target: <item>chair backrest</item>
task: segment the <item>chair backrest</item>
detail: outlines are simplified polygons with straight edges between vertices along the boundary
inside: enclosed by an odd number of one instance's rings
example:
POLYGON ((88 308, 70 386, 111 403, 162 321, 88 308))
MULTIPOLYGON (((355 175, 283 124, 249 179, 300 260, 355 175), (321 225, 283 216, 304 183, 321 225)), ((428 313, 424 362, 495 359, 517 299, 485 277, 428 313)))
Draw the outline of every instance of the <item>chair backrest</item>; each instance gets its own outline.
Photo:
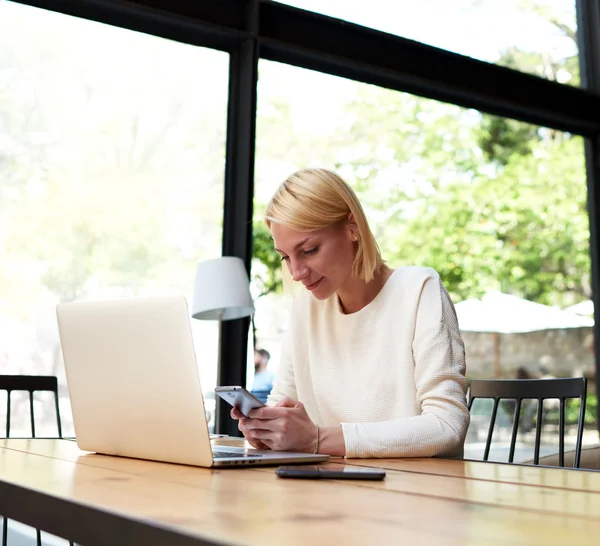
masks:
POLYGON ((499 401, 504 399, 516 401, 508 462, 513 463, 522 400, 533 399, 538 401, 537 414, 534 459, 534 464, 539 464, 541 431, 543 420, 543 400, 550 399, 558 399, 560 403, 559 412, 559 466, 564 467, 565 405, 566 398, 580 398, 580 407, 574 463, 574 468, 579 468, 581 455, 587 387, 586 378, 563 378, 565 379, 507 380, 472 380, 469 389, 469 409, 470 411, 474 400, 480 398, 493 399, 494 401, 490 423, 488 431, 483 460, 488 461, 499 401))
POLYGON ((10 437, 11 415, 11 395, 12 391, 29 391, 29 397, 30 409, 31 431, 32 437, 36 437, 35 430, 34 407, 33 392, 38 391, 46 391, 53 392, 54 396, 58 433, 58 437, 62 439, 62 431, 58 397, 58 384, 56 376, 39 376, 17 375, 0 375, 0 391, 7 391, 6 437, 10 437))

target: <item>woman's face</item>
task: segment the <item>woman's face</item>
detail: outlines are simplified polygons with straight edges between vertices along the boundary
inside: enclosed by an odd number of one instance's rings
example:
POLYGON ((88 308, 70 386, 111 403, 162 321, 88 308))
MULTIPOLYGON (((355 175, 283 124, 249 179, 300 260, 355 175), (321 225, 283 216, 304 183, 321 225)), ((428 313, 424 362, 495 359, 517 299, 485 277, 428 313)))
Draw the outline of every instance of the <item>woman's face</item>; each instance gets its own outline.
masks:
POLYGON ((299 231, 283 225, 272 223, 270 227, 274 242, 275 249, 279 253, 286 265, 294 281, 300 282, 318 299, 326 299, 343 286, 351 277, 352 267, 355 256, 354 230, 350 225, 339 227, 329 227, 311 231, 299 231))

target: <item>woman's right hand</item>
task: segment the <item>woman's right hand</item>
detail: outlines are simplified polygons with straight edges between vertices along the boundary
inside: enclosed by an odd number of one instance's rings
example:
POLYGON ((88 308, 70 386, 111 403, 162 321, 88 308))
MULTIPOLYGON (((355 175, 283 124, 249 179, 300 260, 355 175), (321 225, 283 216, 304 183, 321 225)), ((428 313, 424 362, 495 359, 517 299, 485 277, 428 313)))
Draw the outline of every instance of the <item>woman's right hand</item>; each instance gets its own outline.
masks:
POLYGON ((238 428, 243 434, 245 438, 251 446, 256 449, 265 450, 269 450, 270 448, 260 440, 253 437, 253 430, 247 430, 244 426, 244 422, 247 417, 237 409, 233 407, 230 413, 231 418, 238 421, 238 428))

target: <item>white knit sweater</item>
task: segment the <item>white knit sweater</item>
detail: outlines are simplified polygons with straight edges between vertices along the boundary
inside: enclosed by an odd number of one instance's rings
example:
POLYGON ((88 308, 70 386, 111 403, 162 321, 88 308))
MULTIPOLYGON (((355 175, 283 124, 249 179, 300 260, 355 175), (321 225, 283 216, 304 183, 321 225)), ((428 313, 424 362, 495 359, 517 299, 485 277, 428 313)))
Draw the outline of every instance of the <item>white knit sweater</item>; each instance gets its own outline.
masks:
POLYGON ((341 312, 337 294, 321 302, 304 290, 295 296, 290 323, 285 335, 281 362, 268 405, 272 405, 286 395, 303 403, 312 421, 322 427, 342 425, 347 457, 425 457, 432 456, 461 457, 470 417, 466 403, 465 354, 452 301, 434 269, 419 267, 402 267, 394 271, 376 298, 360 311, 346 315, 341 312))

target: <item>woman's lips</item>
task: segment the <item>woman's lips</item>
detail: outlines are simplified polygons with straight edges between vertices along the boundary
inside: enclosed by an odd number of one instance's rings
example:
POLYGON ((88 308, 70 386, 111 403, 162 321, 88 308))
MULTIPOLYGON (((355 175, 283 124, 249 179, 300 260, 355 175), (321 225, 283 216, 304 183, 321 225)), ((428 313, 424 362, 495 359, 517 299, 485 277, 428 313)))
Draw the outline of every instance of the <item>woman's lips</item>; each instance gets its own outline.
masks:
POLYGON ((312 291, 318 287, 323 278, 320 278, 319 280, 312 284, 308 285, 306 285, 306 288, 310 291, 312 291))

